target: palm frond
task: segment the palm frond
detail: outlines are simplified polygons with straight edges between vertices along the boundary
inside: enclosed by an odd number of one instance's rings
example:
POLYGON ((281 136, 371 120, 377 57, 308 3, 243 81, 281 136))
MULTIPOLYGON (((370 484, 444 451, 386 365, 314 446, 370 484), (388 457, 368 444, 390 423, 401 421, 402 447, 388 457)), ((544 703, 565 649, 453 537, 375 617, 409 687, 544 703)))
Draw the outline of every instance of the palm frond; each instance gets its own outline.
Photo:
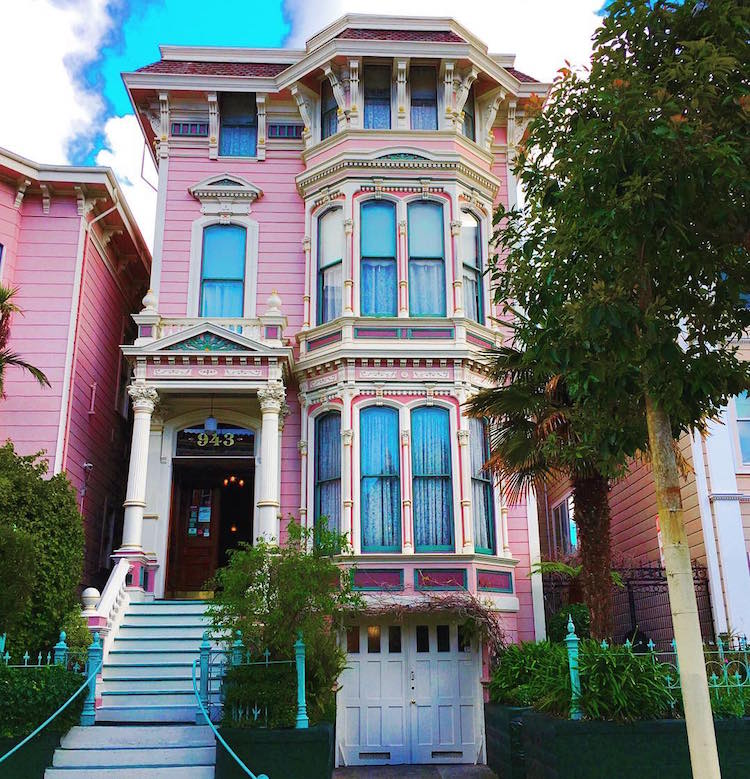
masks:
POLYGON ((5 370, 8 366, 16 366, 30 373, 37 381, 42 386, 50 387, 51 385, 45 374, 42 371, 21 358, 18 354, 6 348, 0 350, 0 397, 4 392, 3 381, 5 370))

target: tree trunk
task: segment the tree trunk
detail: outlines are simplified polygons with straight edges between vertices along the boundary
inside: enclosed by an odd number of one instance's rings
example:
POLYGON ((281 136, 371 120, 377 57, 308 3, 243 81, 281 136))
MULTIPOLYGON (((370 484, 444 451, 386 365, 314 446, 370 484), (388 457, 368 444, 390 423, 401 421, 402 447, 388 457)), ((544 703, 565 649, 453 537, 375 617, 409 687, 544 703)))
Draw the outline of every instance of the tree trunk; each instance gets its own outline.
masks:
POLYGON ((646 395, 646 417, 668 587, 679 668, 692 770, 694 779, 721 779, 714 725, 709 694, 689 547, 684 522, 677 463, 673 447, 671 427, 668 415, 652 398, 646 395))
POLYGON ((586 478, 574 479, 573 486, 575 520, 578 531, 579 552, 582 569, 579 578, 584 602, 589 608, 591 637, 599 640, 612 638, 611 569, 610 515, 608 499, 608 482, 600 473, 586 478))

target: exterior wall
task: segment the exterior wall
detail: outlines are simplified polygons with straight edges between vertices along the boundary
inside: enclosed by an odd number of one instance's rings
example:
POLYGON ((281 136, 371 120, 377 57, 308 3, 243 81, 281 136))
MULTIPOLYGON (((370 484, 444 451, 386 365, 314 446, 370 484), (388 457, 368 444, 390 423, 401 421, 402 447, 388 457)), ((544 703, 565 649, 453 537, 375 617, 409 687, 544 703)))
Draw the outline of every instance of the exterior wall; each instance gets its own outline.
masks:
POLYGON ((12 283, 20 289, 16 301, 24 313, 12 318, 10 347, 29 362, 44 371, 51 384, 51 388, 42 388, 28 373, 12 368, 7 369, 5 381, 6 398, 0 405, 0 428, 3 438, 11 438, 20 454, 29 454, 42 450, 46 450, 51 472, 59 467, 55 460, 60 420, 73 293, 81 222, 74 199, 52 198, 49 214, 43 214, 41 198, 26 196, 22 204, 12 283), (28 414, 28 408, 35 409, 32 418, 28 414))
POLYGON ((188 191, 189 187, 212 175, 230 173, 241 176, 262 190, 263 196, 251 206, 250 218, 260 223, 256 310, 260 315, 272 290, 276 289, 282 299, 284 313, 289 321, 288 335, 296 332, 302 324, 302 300, 304 292, 304 255, 302 245, 304 230, 304 206, 295 189, 295 177, 303 168, 298 151, 269 150, 263 162, 221 158, 216 160, 175 150, 170 155, 165 215, 161 281, 159 295, 159 312, 166 317, 183 317, 187 315, 192 222, 201 217, 201 205, 188 191))
POLYGON ((80 489, 85 485, 85 497, 81 499, 82 510, 86 519, 86 551, 85 570, 90 579, 99 569, 105 508, 119 514, 124 494, 125 469, 121 465, 127 460, 129 424, 116 407, 119 386, 120 348, 125 332, 126 314, 130 306, 122 287, 116 281, 109 264, 93 240, 88 238, 81 290, 80 316, 76 336, 72 381, 69 427, 64 452, 65 467, 73 485, 80 489), (84 471, 84 462, 94 466, 87 477, 84 471))

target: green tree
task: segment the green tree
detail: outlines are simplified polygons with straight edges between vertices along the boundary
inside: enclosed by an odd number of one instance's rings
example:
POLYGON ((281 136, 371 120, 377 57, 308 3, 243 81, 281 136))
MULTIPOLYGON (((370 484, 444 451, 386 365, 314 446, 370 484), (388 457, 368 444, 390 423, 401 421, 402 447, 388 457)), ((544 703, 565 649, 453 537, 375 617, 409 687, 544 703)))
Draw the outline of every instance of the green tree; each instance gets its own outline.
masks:
POLYGON ((3 382, 5 367, 12 365, 19 367, 27 371, 38 381, 40 385, 49 387, 50 383, 43 372, 24 360, 8 347, 10 335, 10 321, 13 313, 21 313, 20 308, 12 301, 18 290, 0 285, 0 398, 4 396, 3 382))
MULTIPOLYGON (((582 594, 591 616, 591 635, 599 639, 610 638, 612 632, 610 514, 608 499, 609 483, 604 467, 612 467, 612 463, 600 464, 595 448, 591 447, 585 435, 587 422, 578 412, 569 395, 564 377, 544 373, 528 362, 524 353, 512 347, 503 347, 492 352, 488 363, 495 386, 478 392, 467 405, 470 415, 490 420, 490 458, 486 467, 497 475, 509 499, 514 500, 529 493, 529 487, 539 487, 563 476, 571 480, 579 538, 581 569, 579 579, 582 594)), ((620 470, 622 462, 613 464, 620 470)))
POLYGON ((654 478, 694 777, 709 779, 720 776, 680 494, 674 438, 716 416, 729 398, 750 386, 750 369, 737 358, 738 341, 750 322, 743 295, 750 289, 748 194, 750 161, 748 80, 750 5, 734 0, 614 0, 597 34, 590 69, 583 76, 564 68, 544 109, 532 120, 518 155, 516 170, 526 194, 521 208, 497 213, 499 259, 492 270, 500 299, 513 301, 520 315, 514 332, 530 366, 564 377, 572 400, 588 417, 587 433, 605 464, 648 448, 654 478), (638 400, 638 418, 623 428, 621 408, 638 400))
POLYGON ((231 553, 228 565, 218 571, 215 578, 216 594, 208 610, 216 633, 234 636, 239 629, 244 644, 257 657, 268 648, 272 658, 286 659, 294 656, 293 646, 301 630, 306 644, 306 685, 309 715, 314 722, 333 717, 336 684, 345 664, 345 655, 339 644, 339 634, 346 618, 360 607, 360 595, 353 590, 349 571, 340 569, 333 558, 349 546, 346 537, 319 525, 314 532, 293 521, 288 526, 286 543, 278 546, 259 539, 254 545, 244 544, 231 553))
MULTIPOLYGON (((23 456, 16 454, 12 443, 8 442, 0 448, 0 525, 6 538, 13 530, 31 541, 33 568, 30 591, 14 605, 8 604, 14 613, 0 613, 0 633, 5 622, 13 622, 9 635, 10 652, 47 650, 58 640, 63 622, 77 603, 77 595, 83 567, 84 543, 83 520, 78 510, 75 493, 64 473, 47 478, 48 462, 39 455, 23 456)), ((9 583, 2 581, 0 586, 6 587, 9 583)))

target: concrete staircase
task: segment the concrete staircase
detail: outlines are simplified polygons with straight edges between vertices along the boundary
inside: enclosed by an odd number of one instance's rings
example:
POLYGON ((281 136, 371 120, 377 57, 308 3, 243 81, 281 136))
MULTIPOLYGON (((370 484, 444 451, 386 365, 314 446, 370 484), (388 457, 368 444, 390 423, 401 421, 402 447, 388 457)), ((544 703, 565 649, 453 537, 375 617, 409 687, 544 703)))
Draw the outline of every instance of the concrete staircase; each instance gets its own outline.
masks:
POLYGON ((205 614, 206 603, 201 601, 148 601, 130 603, 103 665, 102 680, 97 686, 97 697, 101 695, 102 704, 96 711, 96 724, 92 727, 75 727, 62 739, 61 746, 55 751, 52 767, 46 770, 44 779, 206 779, 214 778, 216 745, 213 733, 207 725, 194 725, 198 711, 192 684, 192 663, 199 655, 199 647, 208 624, 205 614))
POLYGON ((92 727, 75 727, 63 737, 60 747, 54 753, 53 766, 46 771, 43 779, 214 779, 216 746, 213 733, 208 726, 151 725, 147 726, 120 725, 116 726, 96 725, 92 727))
POLYGON ((165 600, 130 603, 103 667, 102 680, 96 691, 101 694, 102 704, 96 713, 96 723, 132 723, 173 722, 194 723, 197 709, 191 678, 193 660, 198 658, 202 634, 209 627, 205 615, 206 603, 202 601, 174 601, 165 600))

